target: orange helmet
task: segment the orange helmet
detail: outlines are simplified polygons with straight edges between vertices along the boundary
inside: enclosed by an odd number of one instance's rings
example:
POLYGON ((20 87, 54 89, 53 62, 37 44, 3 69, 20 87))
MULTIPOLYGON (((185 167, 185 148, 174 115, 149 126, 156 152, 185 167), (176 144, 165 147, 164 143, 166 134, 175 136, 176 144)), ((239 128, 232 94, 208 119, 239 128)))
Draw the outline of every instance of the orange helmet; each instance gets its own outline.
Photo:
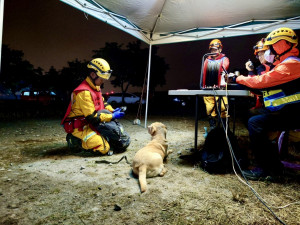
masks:
POLYGON ((219 39, 215 39, 211 41, 209 45, 209 49, 214 48, 219 48, 217 49, 222 48, 223 48, 221 41, 219 39))
POLYGON ((256 54, 261 51, 265 51, 269 49, 270 48, 266 45, 264 45, 265 40, 263 39, 261 39, 261 40, 257 42, 255 46, 253 47, 254 51, 254 55, 258 55, 256 54))

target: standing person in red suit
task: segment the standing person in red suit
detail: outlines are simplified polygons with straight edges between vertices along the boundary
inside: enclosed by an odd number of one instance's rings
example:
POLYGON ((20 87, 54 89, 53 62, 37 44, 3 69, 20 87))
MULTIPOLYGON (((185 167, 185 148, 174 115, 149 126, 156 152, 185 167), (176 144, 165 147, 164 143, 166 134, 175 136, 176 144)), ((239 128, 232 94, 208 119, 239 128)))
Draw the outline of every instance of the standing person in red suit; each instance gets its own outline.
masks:
MULTIPOLYGON (((209 49, 210 53, 215 53, 215 55, 211 55, 207 57, 204 63, 203 73, 202 88, 220 88, 226 84, 222 76, 222 72, 227 71, 229 67, 229 59, 222 53, 223 45, 219 39, 213 39, 209 45, 209 49)), ((216 103, 219 97, 209 96, 204 96, 203 99, 206 106, 206 110, 209 120, 210 129, 213 129, 216 125, 217 118, 216 107, 218 107, 216 103)), ((228 116, 226 110, 226 106, 228 103, 228 99, 225 97, 223 97, 221 103, 221 118, 225 118, 228 116)))

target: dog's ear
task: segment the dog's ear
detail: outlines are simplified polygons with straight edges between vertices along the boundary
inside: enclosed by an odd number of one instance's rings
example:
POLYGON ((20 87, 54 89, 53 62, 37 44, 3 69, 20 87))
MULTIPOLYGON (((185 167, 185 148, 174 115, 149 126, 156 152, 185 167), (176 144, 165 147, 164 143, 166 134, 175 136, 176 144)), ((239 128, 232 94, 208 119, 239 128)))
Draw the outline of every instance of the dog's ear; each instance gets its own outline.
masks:
POLYGON ((156 132, 156 127, 155 127, 151 125, 149 126, 148 127, 148 133, 152 135, 156 132))

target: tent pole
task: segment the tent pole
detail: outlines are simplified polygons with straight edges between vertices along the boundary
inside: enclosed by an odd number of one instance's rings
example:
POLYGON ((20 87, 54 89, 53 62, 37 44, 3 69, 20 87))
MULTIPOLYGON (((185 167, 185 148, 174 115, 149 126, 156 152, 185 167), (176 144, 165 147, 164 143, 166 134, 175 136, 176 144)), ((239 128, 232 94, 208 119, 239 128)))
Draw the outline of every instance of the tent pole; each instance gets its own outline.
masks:
POLYGON ((148 71, 147 86, 146 104, 145 115, 145 129, 147 126, 147 122, 148 108, 149 92, 150 76, 151 60, 152 44, 149 45, 149 50, 148 65, 148 71))
POLYGON ((0 0, 0 22, 1 20, 0 25, 0 74, 1 72, 1 67, 2 57, 1 59, 2 53, 2 43, 3 29, 4 13, 4 0, 0 0))

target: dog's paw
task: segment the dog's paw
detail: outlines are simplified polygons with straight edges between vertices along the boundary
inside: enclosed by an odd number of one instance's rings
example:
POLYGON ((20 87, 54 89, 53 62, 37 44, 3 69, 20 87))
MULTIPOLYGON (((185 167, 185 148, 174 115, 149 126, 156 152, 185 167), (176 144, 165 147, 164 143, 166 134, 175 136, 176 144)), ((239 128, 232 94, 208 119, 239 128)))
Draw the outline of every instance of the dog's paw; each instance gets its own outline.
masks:
POLYGON ((160 174, 159 175, 160 177, 164 176, 167 171, 168 170, 164 167, 160 174))
POLYGON ((170 154, 173 153, 173 150, 168 150, 167 153, 168 156, 170 154))

